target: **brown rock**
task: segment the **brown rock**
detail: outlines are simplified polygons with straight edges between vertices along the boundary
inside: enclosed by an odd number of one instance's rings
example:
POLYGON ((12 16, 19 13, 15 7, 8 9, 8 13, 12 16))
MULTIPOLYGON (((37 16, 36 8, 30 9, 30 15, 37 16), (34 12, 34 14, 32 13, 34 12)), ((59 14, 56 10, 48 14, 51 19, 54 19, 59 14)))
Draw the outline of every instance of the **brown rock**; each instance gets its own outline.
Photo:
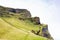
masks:
POLYGON ((37 23, 35 24, 42 24, 40 22, 40 18, 38 17, 34 17, 33 21, 37 23))

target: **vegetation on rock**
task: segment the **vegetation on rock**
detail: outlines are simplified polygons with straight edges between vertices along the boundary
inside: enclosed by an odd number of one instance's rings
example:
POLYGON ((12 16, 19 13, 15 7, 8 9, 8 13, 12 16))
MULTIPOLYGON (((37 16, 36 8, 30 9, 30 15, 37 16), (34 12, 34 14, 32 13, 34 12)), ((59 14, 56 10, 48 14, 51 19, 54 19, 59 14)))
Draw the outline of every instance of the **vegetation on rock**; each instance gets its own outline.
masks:
POLYGON ((4 39, 9 40, 50 40, 48 39, 52 40, 53 40, 53 39, 49 33, 48 29, 48 25, 46 24, 41 24, 40 19, 39 17, 31 17, 31 13, 26 9, 17 9, 11 8, 0 6, 0 39, 2 40, 2 39, 6 40, 4 39))

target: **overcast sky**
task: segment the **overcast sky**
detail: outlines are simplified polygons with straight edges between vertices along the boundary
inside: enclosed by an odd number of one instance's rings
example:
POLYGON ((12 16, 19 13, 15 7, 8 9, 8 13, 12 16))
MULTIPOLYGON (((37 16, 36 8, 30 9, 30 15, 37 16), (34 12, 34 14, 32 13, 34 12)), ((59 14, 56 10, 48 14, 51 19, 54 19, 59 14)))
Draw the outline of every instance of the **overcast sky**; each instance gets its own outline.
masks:
POLYGON ((35 16, 39 16, 41 20, 41 23, 48 24, 49 28, 48 26, 49 30, 49 31, 52 36, 55 40, 60 40, 60 17, 59 19, 60 15, 60 0, 0 0, 0 5, 8 7, 19 8, 23 9, 21 8, 28 9, 30 11, 33 17, 35 16))

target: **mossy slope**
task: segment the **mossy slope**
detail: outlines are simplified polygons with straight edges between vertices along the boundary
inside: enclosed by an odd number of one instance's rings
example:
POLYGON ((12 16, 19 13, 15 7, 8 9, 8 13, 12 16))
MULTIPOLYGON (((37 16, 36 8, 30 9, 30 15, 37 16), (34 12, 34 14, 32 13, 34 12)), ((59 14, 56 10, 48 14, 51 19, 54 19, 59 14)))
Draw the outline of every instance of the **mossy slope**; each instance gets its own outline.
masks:
MULTIPOLYGON (((6 22, 2 19, 0 17, 0 39, 3 40, 1 39, 8 40, 38 40, 36 39, 41 40, 46 40, 48 39, 40 36, 35 35, 27 30, 26 32, 25 28, 21 29, 20 30, 17 26, 17 28, 14 26, 13 26, 6 22), (24 30, 23 31, 23 29, 24 29, 24 30)), ((22 23, 21 26, 23 26, 22 23)))
POLYGON ((3 40, 47 40, 52 39, 53 40, 53 39, 49 33, 48 29, 48 25, 46 24, 41 24, 40 19, 39 17, 31 17, 31 13, 26 9, 17 9, 6 7, 0 6, 0 39, 3 40))

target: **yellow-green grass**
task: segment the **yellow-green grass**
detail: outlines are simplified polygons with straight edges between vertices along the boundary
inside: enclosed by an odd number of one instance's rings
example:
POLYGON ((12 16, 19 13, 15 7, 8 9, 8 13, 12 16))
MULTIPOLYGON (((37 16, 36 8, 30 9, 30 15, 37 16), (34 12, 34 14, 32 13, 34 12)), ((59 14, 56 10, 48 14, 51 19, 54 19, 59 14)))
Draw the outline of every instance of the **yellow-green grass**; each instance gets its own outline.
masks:
MULTIPOLYGON (((13 19, 13 18, 10 18, 10 19, 8 18, 8 19, 7 18, 6 19, 4 18, 5 20, 7 20, 9 23, 6 22, 7 22, 0 18, 0 40, 47 40, 48 39, 40 36, 34 35, 33 33, 30 33, 25 30, 22 29, 27 29, 27 28, 25 28, 27 25, 25 23, 23 23, 24 21, 21 20, 20 22, 18 19, 13 19), (17 25, 14 24, 14 22, 12 20, 16 21, 17 23, 16 24, 18 23, 17 21, 19 21, 20 24, 21 26, 17 25), (9 23, 11 23, 10 25, 9 23), (13 24, 12 26, 11 24, 13 24), (9 19, 9 21, 8 20, 9 19), (23 24, 25 24, 23 25, 23 24), (22 27, 20 28, 20 27, 22 27), (11 20, 10 19, 11 19, 11 20), (9 21, 10 21, 10 22, 9 21), (11 23, 12 22, 12 23, 11 23), (21 22, 21 23, 20 23, 21 22), (21 23, 22 23, 22 24, 21 23), (24 27, 24 28, 23 28, 24 27)), ((30 28, 29 30, 31 30, 30 28)), ((29 25, 32 26, 32 25, 29 25)), ((33 29, 33 26, 32 29, 33 29)), ((28 27, 29 28, 29 27, 28 27)))
POLYGON ((31 22, 27 20, 23 21, 24 20, 20 20, 16 18, 2 18, 2 19, 13 26, 17 28, 22 29, 31 30, 29 31, 34 30, 39 30, 40 25, 35 25, 31 22))
POLYGON ((20 20, 17 18, 12 17, 8 18, 9 17, 3 17, 2 19, 6 22, 15 27, 19 29, 23 29, 23 30, 28 32, 29 30, 31 32, 33 30, 37 31, 40 30, 41 32, 39 33, 42 33, 42 29, 44 25, 44 23, 41 27, 41 25, 36 25, 32 22, 28 20, 20 20))

